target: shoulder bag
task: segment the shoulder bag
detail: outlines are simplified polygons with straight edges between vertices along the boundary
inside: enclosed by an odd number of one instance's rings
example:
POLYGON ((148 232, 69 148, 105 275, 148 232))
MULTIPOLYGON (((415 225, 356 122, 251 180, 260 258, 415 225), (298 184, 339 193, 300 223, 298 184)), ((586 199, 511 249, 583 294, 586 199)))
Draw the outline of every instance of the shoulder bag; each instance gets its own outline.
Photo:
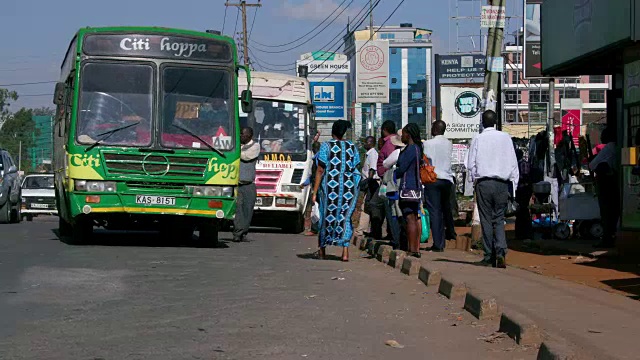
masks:
MULTIPOLYGON (((406 189, 406 172, 403 177, 402 184, 401 183, 402 188, 400 191, 400 197, 399 195, 401 201, 410 202, 420 202, 422 198, 422 194, 420 189, 415 190, 411 189, 406 189)), ((420 168, 419 164, 420 160, 419 153, 416 146, 416 174, 417 178, 420 178, 420 168)), ((418 184, 418 188, 422 185, 418 184)))
POLYGON ((431 184, 437 182, 437 176, 435 172, 435 167, 431 165, 429 159, 423 153, 422 158, 422 163, 419 168, 419 173, 422 184, 431 184))

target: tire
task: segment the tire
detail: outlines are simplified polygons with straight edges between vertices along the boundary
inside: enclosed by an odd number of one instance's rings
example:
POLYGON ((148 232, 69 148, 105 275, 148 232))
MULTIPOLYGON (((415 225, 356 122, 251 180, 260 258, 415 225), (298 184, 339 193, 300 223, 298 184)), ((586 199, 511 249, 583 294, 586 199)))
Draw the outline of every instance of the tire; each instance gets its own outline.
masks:
POLYGON ((31 222, 33 221, 33 215, 26 215, 26 217, 25 215, 26 221, 31 222))
POLYGON ((90 219, 86 219, 80 218, 71 227, 71 233, 70 240, 67 242, 72 245, 79 245, 86 244, 89 240, 93 233, 93 223, 90 219))
POLYGON ((554 231, 554 233, 555 237, 561 240, 568 240, 571 235, 571 229, 567 223, 559 223, 555 226, 554 231))
POLYGON ((300 234, 303 230, 304 232, 304 214, 296 214, 291 221, 291 223, 284 228, 285 232, 292 234, 300 234))
POLYGON ((4 205, 0 207, 0 224, 6 224, 10 223, 11 219, 11 206, 10 201, 6 201, 4 205))
POLYGON ((602 238, 604 234, 604 230, 602 225, 600 221, 592 221, 591 224, 589 228, 589 236, 593 238, 598 239, 602 238))
POLYGON ((59 224, 58 231, 60 236, 70 236, 72 231, 71 230, 71 224, 70 224, 60 216, 59 217, 59 224))
POLYGON ((19 223, 22 221, 21 208, 22 204, 21 203, 17 203, 16 206, 16 210, 12 212, 11 213, 11 223, 19 223))
POLYGON ((219 226, 218 222, 214 220, 210 220, 210 222, 204 223, 199 225, 199 241, 201 245, 208 247, 217 247, 219 244, 219 226))
POLYGON ((585 239, 589 239, 590 237, 590 230, 592 223, 592 221, 584 220, 585 221, 581 221, 577 227, 577 229, 579 233, 581 238, 585 239))

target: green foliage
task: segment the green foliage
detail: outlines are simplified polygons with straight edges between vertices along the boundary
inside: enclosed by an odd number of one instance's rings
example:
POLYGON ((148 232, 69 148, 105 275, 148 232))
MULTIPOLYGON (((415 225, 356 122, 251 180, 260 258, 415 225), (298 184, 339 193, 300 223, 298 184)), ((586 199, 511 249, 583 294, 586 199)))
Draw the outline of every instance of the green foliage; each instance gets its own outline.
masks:
POLYGON ((20 156, 19 154, 20 142, 22 142, 22 154, 21 169, 29 169, 31 166, 28 154, 28 149, 34 145, 34 138, 38 135, 35 123, 32 118, 32 110, 23 108, 6 119, 0 131, 0 147, 7 149, 17 163, 20 156))
POLYGON ((0 129, 3 123, 9 118, 11 117, 11 113, 9 111, 10 101, 15 101, 19 98, 15 91, 8 91, 10 90, 0 88, 0 129))
POLYGON ((41 108, 32 109, 34 117, 35 116, 54 116, 55 114, 55 110, 51 108, 47 107, 39 107, 41 108))

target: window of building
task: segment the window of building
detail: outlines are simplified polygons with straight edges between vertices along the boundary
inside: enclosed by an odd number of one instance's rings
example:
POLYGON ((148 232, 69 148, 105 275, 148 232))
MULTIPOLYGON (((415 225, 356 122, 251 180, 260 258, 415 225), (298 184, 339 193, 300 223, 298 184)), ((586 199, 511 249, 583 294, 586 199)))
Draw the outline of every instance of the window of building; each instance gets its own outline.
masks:
POLYGON ((580 98, 580 91, 576 88, 568 87, 564 87, 566 88, 561 88, 559 89, 559 93, 560 99, 576 99, 580 98))
POLYGON ((517 64, 521 64, 521 60, 522 54, 518 52, 512 54, 512 62, 517 65, 517 64))
POLYGON ((549 90, 531 89, 529 93, 529 102, 549 102, 549 90))
POLYGON ((517 90, 506 90, 505 93, 505 103, 510 104, 520 104, 521 102, 521 92, 517 90))
POLYGON ((506 122, 515 122, 516 120, 516 112, 512 110, 509 110, 505 111, 506 118, 506 122))
POLYGON ((520 71, 514 70, 512 71, 511 72, 511 82, 512 84, 516 84, 519 83, 520 79, 520 71))
POLYGON ((605 80, 606 76, 604 75, 590 75, 589 78, 589 83, 605 83, 605 80))
POLYGON ((589 102, 592 103, 604 103, 605 101, 605 90, 589 90, 589 102))
POLYGON ((380 39, 393 39, 395 38, 395 34, 393 33, 383 33, 381 34, 380 35, 380 39))

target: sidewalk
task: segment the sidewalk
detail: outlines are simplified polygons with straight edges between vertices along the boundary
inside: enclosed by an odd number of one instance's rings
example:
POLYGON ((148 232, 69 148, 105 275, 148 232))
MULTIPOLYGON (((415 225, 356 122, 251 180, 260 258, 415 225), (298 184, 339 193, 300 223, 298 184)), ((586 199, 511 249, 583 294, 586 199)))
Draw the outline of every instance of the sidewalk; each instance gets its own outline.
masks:
POLYGON ((476 289, 494 296, 501 307, 517 311, 532 319, 553 340, 559 336, 594 359, 639 359, 637 340, 640 336, 640 303, 626 297, 566 281, 547 277, 517 268, 499 269, 481 267, 471 264, 481 258, 475 254, 452 250, 441 253, 424 253, 420 263, 441 271, 443 277, 452 276, 466 284, 468 288, 476 289))

